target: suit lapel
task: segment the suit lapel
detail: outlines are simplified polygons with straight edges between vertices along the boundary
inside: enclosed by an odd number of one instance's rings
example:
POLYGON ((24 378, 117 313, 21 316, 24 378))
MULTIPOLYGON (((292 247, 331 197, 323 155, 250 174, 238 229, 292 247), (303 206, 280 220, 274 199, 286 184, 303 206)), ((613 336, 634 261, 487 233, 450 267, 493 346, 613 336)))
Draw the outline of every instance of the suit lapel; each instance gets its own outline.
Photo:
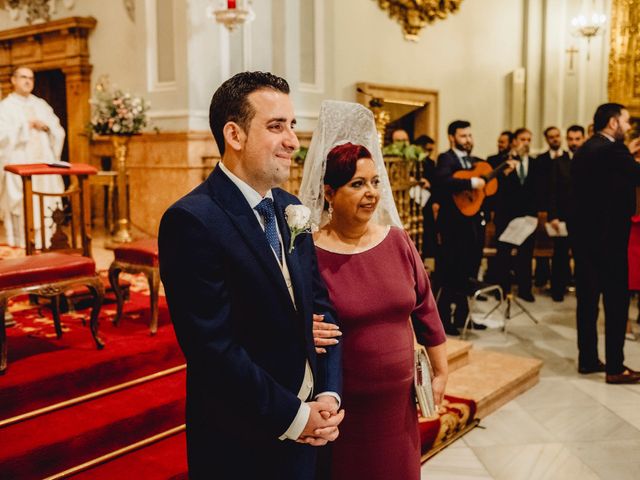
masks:
POLYGON ((280 266, 266 238, 265 232, 260 225, 253 211, 240 191, 233 183, 217 166, 207 180, 210 196, 220 205, 243 238, 260 265, 271 277, 274 283, 292 306, 293 306, 280 266))
POLYGON ((290 248, 291 234, 290 230, 286 221, 286 217, 284 211, 288 205, 283 200, 279 191, 274 189, 272 191, 274 195, 276 215, 283 242, 283 257, 287 264, 292 283, 295 301, 298 310, 303 311, 305 304, 304 299, 305 297, 303 279, 298 254, 295 248, 290 254, 289 252, 290 248))

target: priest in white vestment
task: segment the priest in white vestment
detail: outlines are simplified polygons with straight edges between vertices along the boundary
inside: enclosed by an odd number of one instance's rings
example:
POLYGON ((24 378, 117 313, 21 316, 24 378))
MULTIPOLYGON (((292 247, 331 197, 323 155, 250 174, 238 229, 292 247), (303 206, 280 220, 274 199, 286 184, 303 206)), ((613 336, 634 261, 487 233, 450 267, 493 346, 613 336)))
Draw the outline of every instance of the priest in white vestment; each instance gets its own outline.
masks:
MULTIPOLYGON (((31 94, 34 86, 34 72, 27 67, 18 67, 11 78, 14 91, 0 102, 0 211, 9 245, 25 247, 22 179, 18 176, 4 171, 4 166, 11 164, 25 164, 50 163, 60 161, 65 136, 65 132, 53 110, 46 101, 31 94)), ((61 175, 33 175, 33 188, 34 192, 61 193, 65 190, 61 175)), ((45 245, 50 247, 50 239, 53 231, 52 210, 63 207, 60 198, 46 196, 44 200, 45 228, 45 245)), ((34 194, 34 219, 36 248, 42 248, 40 226, 41 228, 39 199, 34 194)))

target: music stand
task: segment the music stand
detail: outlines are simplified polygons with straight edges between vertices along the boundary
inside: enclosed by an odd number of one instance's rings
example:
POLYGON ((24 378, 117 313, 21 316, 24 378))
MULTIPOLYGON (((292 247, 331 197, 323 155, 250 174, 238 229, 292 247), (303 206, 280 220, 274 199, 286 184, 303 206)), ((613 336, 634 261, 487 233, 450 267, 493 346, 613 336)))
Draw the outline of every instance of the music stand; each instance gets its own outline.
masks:
POLYGON ((524 314, 530 318, 535 324, 539 324, 539 320, 529 311, 517 297, 512 294, 514 293, 508 293, 506 296, 506 307, 504 316, 505 318, 505 332, 506 330, 506 320, 510 320, 518 315, 524 314), (521 310, 512 315, 511 310, 512 302, 521 310))

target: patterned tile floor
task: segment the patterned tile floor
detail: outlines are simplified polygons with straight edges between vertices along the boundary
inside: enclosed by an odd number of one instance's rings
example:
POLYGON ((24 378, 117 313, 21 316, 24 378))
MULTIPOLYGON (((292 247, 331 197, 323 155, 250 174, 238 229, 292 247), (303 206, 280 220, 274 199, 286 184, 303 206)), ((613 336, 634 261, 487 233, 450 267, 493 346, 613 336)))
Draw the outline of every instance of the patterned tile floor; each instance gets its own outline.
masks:
MULTIPOLYGON (((522 314, 510 320, 506 337, 499 328, 473 332, 468 337, 475 347, 537 358, 544 360, 540 383, 481 421, 482 428, 477 428, 428 461, 422 468, 422 478, 434 480, 493 479, 517 480, 522 479, 639 479, 640 460, 640 386, 606 385, 603 374, 579 375, 576 370, 575 296, 569 294, 562 304, 552 302, 549 295, 538 293, 534 304, 524 304, 540 322, 538 326, 522 314)), ((626 364, 632 368, 640 370, 640 342, 627 340, 625 346, 626 364)), ((637 318, 638 311, 634 301, 630 313, 630 318, 637 318)), ((604 338, 601 334, 600 343, 601 357, 604 361, 604 338)), ((478 308, 487 311, 489 304, 479 304, 478 308)), ((495 324, 500 324, 499 316, 491 316, 495 324)), ((639 331, 638 324, 632 323, 634 330, 639 331)))

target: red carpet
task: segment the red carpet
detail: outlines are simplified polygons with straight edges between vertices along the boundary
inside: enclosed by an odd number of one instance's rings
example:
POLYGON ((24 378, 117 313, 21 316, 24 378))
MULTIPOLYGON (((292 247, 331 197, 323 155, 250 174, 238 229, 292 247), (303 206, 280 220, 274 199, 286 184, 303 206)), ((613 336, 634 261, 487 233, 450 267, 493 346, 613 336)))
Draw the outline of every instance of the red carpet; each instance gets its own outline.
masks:
POLYGON ((3 444, 0 450, 0 473, 5 478, 35 479, 64 470, 76 464, 80 464, 179 425, 184 421, 185 372, 183 371, 166 377, 38 417, 5 427, 2 432, 3 444))
MULTIPOLYGON (((125 313, 119 327, 114 327, 110 320, 115 313, 115 304, 106 302, 101 311, 99 332, 106 345, 102 351, 96 350, 87 326, 82 326, 82 318, 87 318, 88 310, 62 315, 64 337, 56 339, 50 312, 47 308, 30 306, 25 296, 9 306, 17 325, 7 329, 9 360, 7 372, 0 379, 0 420, 116 385, 184 364, 184 359, 175 338, 164 298, 160 299, 158 334, 152 337, 149 333, 149 296, 139 278, 133 278, 130 301, 125 304, 125 313)), ((0 450, 0 478, 36 479, 51 475, 175 427, 184 424, 185 374, 183 370, 132 387, 9 425, 0 426, 0 436, 3 446, 0 450)), ((175 472, 186 471, 186 456, 183 451, 183 458, 174 466, 175 472)), ((144 456, 148 448, 138 451, 144 456)))
POLYGON ((112 325, 111 319, 115 313, 114 303, 104 305, 101 311, 99 334, 105 342, 105 348, 100 351, 96 349, 87 326, 82 326, 81 320, 87 316, 87 311, 62 315, 63 335, 61 339, 56 339, 50 313, 47 308, 31 308, 25 300, 11 307, 17 325, 7 329, 8 369, 4 376, 0 376, 0 418, 5 418, 156 372, 184 363, 184 359, 175 339, 164 298, 160 298, 159 329, 155 337, 150 337, 148 326, 149 319, 148 296, 132 290, 131 301, 125 303, 125 315, 118 328, 112 325))
MULTIPOLYGON (((149 336, 149 300, 143 278, 132 277, 131 300, 125 304, 125 314, 118 328, 109 321, 115 313, 115 304, 107 303, 102 307, 99 332, 106 345, 102 351, 96 350, 88 328, 82 325, 82 318, 88 318, 88 310, 62 315, 64 336, 56 339, 49 309, 31 307, 24 297, 9 306, 17 325, 7 329, 9 360, 8 371, 0 379, 0 421, 18 415, 184 364, 184 359, 175 339, 164 297, 160 297, 159 328, 156 336, 149 336)), ((13 424, 0 426, 0 478, 38 479, 55 474, 184 424, 185 374, 183 370, 162 377, 13 424)), ((129 478, 152 480, 186 478, 186 446, 184 433, 179 433, 76 474, 73 478, 98 479, 129 478)), ((421 419, 420 427, 424 458, 463 432, 473 422, 476 404, 468 400, 449 397, 445 412, 435 419, 421 419)))
POLYGON ((143 449, 138 450, 70 477, 69 478, 75 480, 103 480, 126 479, 163 480, 187 480, 186 463, 186 435, 184 432, 160 441, 143 449))
POLYGON ((474 424, 476 409, 475 401, 446 395, 444 404, 438 417, 426 419, 421 417, 419 425, 420 430, 422 459, 425 461, 438 450, 465 433, 469 427, 474 424))

